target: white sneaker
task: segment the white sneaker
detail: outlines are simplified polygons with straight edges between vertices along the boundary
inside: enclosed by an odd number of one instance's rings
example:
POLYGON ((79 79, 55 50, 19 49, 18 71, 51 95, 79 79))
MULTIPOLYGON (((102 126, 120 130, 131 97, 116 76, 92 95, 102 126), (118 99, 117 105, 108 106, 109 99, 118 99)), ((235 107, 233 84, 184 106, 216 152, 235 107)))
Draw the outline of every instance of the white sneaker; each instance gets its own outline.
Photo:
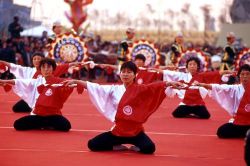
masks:
POLYGON ((128 149, 136 152, 139 152, 140 150, 141 149, 136 146, 133 145, 128 149))
POLYGON ((128 150, 128 147, 124 145, 114 145, 113 148, 114 151, 123 151, 128 150))

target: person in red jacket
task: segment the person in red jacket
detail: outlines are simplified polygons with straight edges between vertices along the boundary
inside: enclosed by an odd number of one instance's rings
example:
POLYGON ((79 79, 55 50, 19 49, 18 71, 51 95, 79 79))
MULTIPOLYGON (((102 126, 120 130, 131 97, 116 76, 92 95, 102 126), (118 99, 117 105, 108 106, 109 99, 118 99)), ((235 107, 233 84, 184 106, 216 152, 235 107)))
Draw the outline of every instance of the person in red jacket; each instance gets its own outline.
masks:
POLYGON ((13 91, 23 99, 32 109, 31 115, 25 116, 19 119, 14 122, 14 128, 17 130, 45 129, 52 129, 62 131, 69 131, 71 127, 70 123, 62 114, 61 110, 68 97, 72 93, 73 89, 72 87, 68 87, 62 86, 61 82, 65 80, 64 78, 54 77, 53 73, 56 69, 56 64, 54 60, 47 58, 45 58, 40 61, 39 68, 43 77, 40 77, 36 79, 24 79, 4 80, 0 80, 0 85, 9 84, 13 86, 13 91))
MULTIPOLYGON (((10 72, 14 74, 17 80, 18 79, 35 79, 39 77, 42 77, 42 74, 39 68, 40 62, 44 57, 44 55, 43 54, 39 52, 35 52, 32 56, 32 63, 33 67, 25 67, 20 65, 12 64, 14 63, 9 63, 4 61, 0 61, 0 65, 3 65, 9 68, 10 72)), ((82 63, 74 62, 72 63, 58 65, 55 71, 53 72, 54 76, 58 77, 68 72, 68 70, 71 66, 75 66, 80 64, 82 63)), ((29 112, 32 110, 27 103, 23 100, 19 100, 12 108, 13 112, 29 112)))
POLYGON ((172 90, 167 86, 178 86, 182 83, 168 82, 157 82, 149 84, 143 84, 139 85, 135 82, 137 70, 137 67, 133 62, 129 61, 122 64, 120 72, 120 77, 123 84, 121 85, 101 85, 94 83, 78 80, 71 80, 63 82, 67 85, 75 84, 84 86, 87 90, 92 102, 96 107, 98 111, 115 124, 110 131, 103 133, 88 141, 88 148, 93 151, 102 151, 115 150, 120 147, 127 148, 123 144, 130 144, 141 153, 148 154, 154 153, 155 149, 155 145, 151 139, 147 135, 144 131, 143 124, 145 123, 152 113, 154 113, 162 102, 166 95, 164 90, 172 90))
POLYGON ((180 90, 176 90, 176 92, 178 96, 182 100, 178 107, 173 111, 172 115, 176 118, 182 118, 191 117, 203 119, 208 119, 210 118, 210 114, 205 105, 205 103, 203 99, 205 98, 208 92, 205 88, 199 88, 199 89, 191 86, 193 82, 198 81, 198 82, 213 83, 220 83, 221 81, 221 75, 225 73, 227 73, 227 71, 219 72, 220 71, 208 72, 200 72, 201 64, 201 62, 198 57, 190 57, 187 61, 186 63, 187 73, 175 71, 165 70, 163 70, 163 80, 168 81, 180 81, 186 84, 187 88, 180 90))
POLYGON ((224 84, 218 85, 220 84, 209 84, 196 82, 195 84, 199 86, 204 87, 207 89, 211 90, 211 97, 217 101, 221 106, 223 108, 232 116, 228 123, 226 123, 219 127, 217 131, 217 136, 220 138, 243 138, 245 137, 247 132, 250 128, 250 90, 249 92, 250 86, 250 66, 246 64, 242 66, 241 66, 238 72, 238 76, 240 80, 240 84, 230 85, 224 84))

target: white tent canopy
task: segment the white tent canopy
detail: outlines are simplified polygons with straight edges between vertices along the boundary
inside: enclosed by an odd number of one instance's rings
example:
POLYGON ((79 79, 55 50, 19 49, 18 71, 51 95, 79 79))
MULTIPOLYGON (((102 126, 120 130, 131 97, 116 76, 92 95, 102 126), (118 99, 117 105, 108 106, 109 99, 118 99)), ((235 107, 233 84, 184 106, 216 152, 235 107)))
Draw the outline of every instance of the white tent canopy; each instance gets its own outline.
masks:
POLYGON ((45 31, 49 32, 48 33, 48 37, 49 36, 53 34, 53 31, 49 28, 43 25, 39 25, 41 26, 38 26, 25 30, 22 32, 21 31, 21 36, 29 36, 40 37, 42 36, 42 32, 45 31))

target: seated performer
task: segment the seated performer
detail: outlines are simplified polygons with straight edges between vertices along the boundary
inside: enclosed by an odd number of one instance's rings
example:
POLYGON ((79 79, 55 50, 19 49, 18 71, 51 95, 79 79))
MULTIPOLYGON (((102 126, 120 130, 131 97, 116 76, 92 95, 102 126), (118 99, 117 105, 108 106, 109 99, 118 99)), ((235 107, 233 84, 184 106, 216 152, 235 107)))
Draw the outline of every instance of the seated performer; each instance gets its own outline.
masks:
POLYGON ((121 65, 120 76, 123 85, 101 85, 79 80, 71 80, 63 82, 67 85, 75 84, 82 85, 86 88, 92 102, 96 107, 100 113, 110 120, 115 123, 111 131, 105 132, 88 141, 88 148, 93 151, 104 151, 115 150, 120 147, 126 147, 121 144, 132 144, 133 149, 137 149, 140 153, 149 154, 155 153, 155 145, 145 132, 144 133, 143 125, 147 120, 151 114, 155 112, 165 97, 165 89, 169 94, 172 90, 167 86, 180 86, 182 83, 168 82, 157 82, 145 85, 139 85, 135 83, 137 68, 133 62, 129 61, 121 65))
MULTIPOLYGON (((41 53, 37 52, 32 55, 32 61, 33 67, 24 67, 20 65, 12 64, 14 63, 9 63, 4 61, 0 61, 0 64, 7 66, 9 68, 10 72, 14 74, 17 79, 35 79, 42 76, 41 72, 39 68, 40 62, 44 57, 45 56, 41 53)), ((20 100, 13 106, 12 110, 15 112, 29 112, 32 110, 24 100, 20 100)), ((68 64, 58 65, 56 70, 53 72, 54 76, 59 76, 64 74, 68 72, 69 67, 79 65, 79 63, 70 63, 68 64)))
MULTIPOLYGON (((15 93, 19 96, 26 102, 27 102, 30 108, 34 108, 31 113, 31 115, 25 116, 19 119, 14 122, 14 128, 17 130, 45 129, 52 129, 62 131, 69 131, 71 127, 70 122, 62 115, 61 110, 68 97, 72 93, 73 89, 72 87, 66 87, 57 85, 66 79, 53 76, 53 73, 56 69, 56 64, 54 60, 48 58, 44 58, 44 59, 40 61, 39 68, 43 77, 40 77, 36 79, 24 79, 4 80, 0 80, 0 85, 5 86, 3 85, 8 84, 13 85, 13 89, 15 93)), ((78 86, 79 91, 84 90, 78 86)))
POLYGON ((211 97, 217 101, 232 117, 232 118, 229 122, 224 124, 218 128, 217 133, 218 137, 221 138, 243 138, 246 136, 246 132, 250 129, 250 90, 249 92, 250 84, 250 66, 246 64, 242 66, 241 66, 238 72, 238 76, 240 80, 240 84, 231 85, 221 84, 222 85, 216 84, 210 84, 200 83, 196 82, 195 84, 199 86, 204 87, 211 90, 211 97))
MULTIPOLYGON (((182 101, 177 108, 173 111, 172 115, 176 118, 180 118, 193 117, 203 119, 208 119, 210 118, 210 114, 207 109, 205 105, 205 103, 203 99, 206 97, 208 91, 207 90, 203 88, 197 89, 191 87, 181 90, 176 90, 178 97, 182 99, 182 101)), ((163 80, 168 81, 181 81, 185 83, 189 86, 195 81, 209 83, 220 83, 221 81, 221 74, 227 73, 227 71, 223 71, 219 72, 220 71, 208 72, 199 72, 200 68, 200 62, 199 58, 195 57, 192 57, 188 59, 186 63, 187 73, 167 70, 163 70, 163 80)))

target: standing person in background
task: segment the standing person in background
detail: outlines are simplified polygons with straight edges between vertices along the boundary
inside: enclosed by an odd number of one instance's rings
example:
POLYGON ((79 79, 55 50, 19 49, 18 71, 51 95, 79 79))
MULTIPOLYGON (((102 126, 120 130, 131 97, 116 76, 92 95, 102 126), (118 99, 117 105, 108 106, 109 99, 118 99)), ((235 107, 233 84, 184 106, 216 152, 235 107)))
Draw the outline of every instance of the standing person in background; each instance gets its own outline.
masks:
POLYGON ((52 26, 52 31, 55 33, 53 35, 49 37, 48 42, 48 43, 52 43, 55 39, 56 40, 57 37, 63 33, 63 29, 62 25, 60 21, 55 21, 52 26))
POLYGON ((233 32, 229 32, 227 35, 227 44, 224 48, 224 55, 222 59, 221 71, 222 70, 231 70, 235 67, 233 66, 235 59, 236 55, 236 51, 234 47, 234 45, 236 38, 235 34, 233 32))
POLYGON ((13 18, 13 22, 9 24, 8 29, 9 33, 10 31, 11 38, 19 38, 21 37, 20 34, 23 30, 23 27, 21 26, 19 22, 19 18, 18 16, 14 16, 13 18))
MULTIPOLYGON (((0 61, 7 61, 5 62, 16 64, 16 53, 12 46, 13 46, 12 41, 11 39, 7 39, 6 42, 3 42, 3 49, 0 50, 0 61)), ((5 72, 1 74, 0 78, 3 79, 12 79, 14 78, 13 73, 12 75, 8 69, 6 72, 5 70, 5 72)))
POLYGON ((126 55, 128 50, 128 47, 132 45, 133 43, 133 39, 135 35, 135 30, 132 28, 128 28, 126 31, 126 38, 120 42, 119 54, 118 61, 119 62, 118 65, 120 65, 124 62, 127 61, 126 55))
POLYGON ((180 57, 182 53, 183 53, 185 49, 184 50, 184 45, 183 34, 179 32, 176 36, 174 42, 171 47, 171 51, 170 60, 173 66, 174 65, 177 63, 177 58, 180 57))
POLYGON ((211 71, 216 71, 220 70, 221 62, 222 61, 220 56, 218 55, 213 55, 211 58, 211 71))

